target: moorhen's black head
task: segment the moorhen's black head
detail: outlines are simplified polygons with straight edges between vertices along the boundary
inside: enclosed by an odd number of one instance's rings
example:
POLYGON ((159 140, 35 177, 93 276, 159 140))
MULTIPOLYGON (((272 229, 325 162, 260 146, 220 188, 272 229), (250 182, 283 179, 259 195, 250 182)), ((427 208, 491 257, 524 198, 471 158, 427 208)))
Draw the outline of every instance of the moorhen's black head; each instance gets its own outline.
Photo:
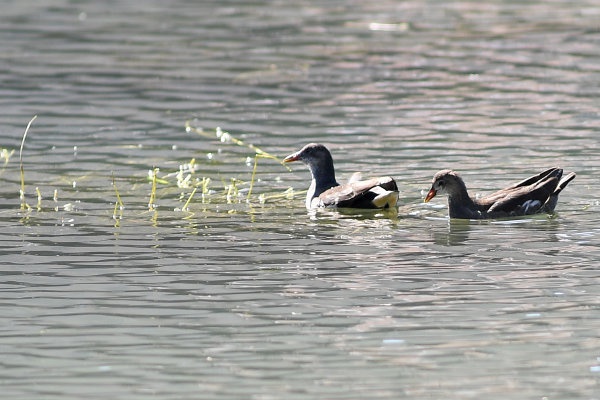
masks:
POLYGON ((284 163, 300 161, 308 166, 314 179, 318 182, 335 182, 335 173, 332 156, 329 150, 324 145, 315 143, 310 143, 297 152, 289 155, 283 160, 284 163))
POLYGON ((466 195, 467 190, 463 180, 455 171, 449 170, 441 170, 434 175, 431 189, 429 191, 424 202, 428 202, 438 194, 447 194, 449 197, 458 196, 462 197, 466 195))

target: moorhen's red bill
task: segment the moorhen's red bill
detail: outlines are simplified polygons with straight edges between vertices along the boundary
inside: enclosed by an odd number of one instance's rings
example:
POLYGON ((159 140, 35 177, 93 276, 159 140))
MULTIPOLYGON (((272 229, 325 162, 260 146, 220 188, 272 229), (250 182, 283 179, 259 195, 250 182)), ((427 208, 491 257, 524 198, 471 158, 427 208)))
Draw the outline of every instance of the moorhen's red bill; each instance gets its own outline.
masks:
POLYGON ((312 180, 306 198, 306 207, 310 209, 320 207, 369 208, 386 208, 395 207, 398 197, 398 190, 396 182, 390 177, 381 177, 364 180, 352 180, 345 184, 339 184, 336 180, 332 156, 328 149, 322 144, 311 143, 304 146, 301 150, 286 157, 283 162, 301 161, 309 167, 312 176, 312 180))
POLYGON ((468 194, 465 183, 457 173, 451 170, 443 170, 436 173, 433 178, 433 184, 424 201, 428 202, 439 193, 448 195, 449 218, 476 219, 482 219, 529 215, 540 213, 553 213, 557 203, 559 194, 576 175, 573 171, 561 179, 564 170, 557 168, 551 168, 537 175, 533 176, 513 185, 481 198, 471 198, 468 194))

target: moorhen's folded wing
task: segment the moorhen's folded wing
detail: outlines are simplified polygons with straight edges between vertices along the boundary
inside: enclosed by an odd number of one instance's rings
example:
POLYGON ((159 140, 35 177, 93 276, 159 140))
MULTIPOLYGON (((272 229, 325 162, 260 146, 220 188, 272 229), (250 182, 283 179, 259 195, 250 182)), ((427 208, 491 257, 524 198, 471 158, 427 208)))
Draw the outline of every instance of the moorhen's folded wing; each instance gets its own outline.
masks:
POLYGON ((389 208, 395 206, 398 199, 398 189, 395 181, 390 177, 382 177, 359 181, 352 181, 348 183, 334 187, 324 192, 319 195, 320 205, 325 207, 332 206, 350 208, 389 208))

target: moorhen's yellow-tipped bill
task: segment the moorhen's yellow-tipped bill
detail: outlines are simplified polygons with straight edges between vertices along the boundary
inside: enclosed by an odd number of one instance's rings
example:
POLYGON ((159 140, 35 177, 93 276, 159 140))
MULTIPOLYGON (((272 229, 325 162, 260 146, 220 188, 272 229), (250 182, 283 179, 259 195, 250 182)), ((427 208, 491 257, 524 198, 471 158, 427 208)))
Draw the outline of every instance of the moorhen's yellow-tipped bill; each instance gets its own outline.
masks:
POLYGON ((551 168, 515 184, 480 198, 470 198, 465 183, 457 173, 451 170, 443 170, 436 173, 433 178, 432 186, 424 201, 428 202, 439 193, 445 193, 448 197, 448 209, 450 218, 477 219, 497 218, 528 215, 542 213, 553 213, 557 203, 559 194, 576 175, 572 172, 563 177, 563 170, 559 168, 551 168))
POLYGON ((311 173, 312 179, 305 202, 307 208, 328 207, 367 208, 387 208, 394 207, 398 199, 398 189, 395 181, 390 177, 373 178, 368 180, 353 180, 345 184, 339 184, 336 180, 332 156, 328 149, 322 144, 310 143, 297 152, 289 155, 283 159, 284 163, 300 161, 307 165, 311 173))
POLYGON ((287 156, 283 159, 283 163, 287 163, 297 161, 299 160, 298 153, 294 153, 287 156))
POLYGON ((437 195, 437 191, 435 189, 431 188, 427 194, 424 200, 425 203, 429 202, 432 199, 437 195))

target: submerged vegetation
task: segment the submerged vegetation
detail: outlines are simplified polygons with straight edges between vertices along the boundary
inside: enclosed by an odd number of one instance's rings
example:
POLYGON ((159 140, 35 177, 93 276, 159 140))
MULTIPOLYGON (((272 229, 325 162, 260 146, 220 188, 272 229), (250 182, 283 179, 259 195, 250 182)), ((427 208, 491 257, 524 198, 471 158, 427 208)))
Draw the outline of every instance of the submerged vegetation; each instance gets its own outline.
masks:
MULTIPOLYGON (((188 121, 185 125, 186 132, 194 134, 206 139, 219 141, 221 143, 244 147, 252 153, 245 161, 245 167, 239 175, 225 178, 217 170, 214 177, 199 174, 200 166, 195 158, 181 165, 176 170, 163 173, 160 168, 153 166, 148 170, 146 180, 150 190, 145 195, 147 199, 147 211, 156 213, 159 209, 158 199, 165 203, 175 202, 175 207, 163 208, 178 212, 182 212, 187 216, 195 214, 193 204, 239 204, 244 203, 253 205, 292 199, 298 192, 289 187, 285 189, 277 188, 264 190, 259 193, 255 193, 256 184, 259 180, 261 159, 275 161, 283 167, 289 169, 280 158, 250 143, 245 142, 218 127, 212 132, 203 130, 188 121), (251 166, 251 172, 247 172, 251 166)), ((116 179, 113 171, 110 178, 114 194, 107 197, 113 207, 113 218, 118 225, 127 208, 143 211, 140 207, 141 200, 126 205, 123 195, 124 186, 118 181, 140 181, 141 176, 116 179)), ((23 153, 28 133, 36 117, 33 117, 29 122, 23 135, 19 152, 20 184, 19 197, 21 210, 27 212, 34 210, 42 211, 42 195, 40 189, 36 187, 37 204, 34 208, 26 201, 25 158, 23 153)), ((0 155, 6 166, 9 162, 14 150, 0 149, 0 155)), ((58 190, 54 189, 54 210, 58 210, 57 202, 58 190)), ((137 192, 134 198, 139 199, 137 192)))

